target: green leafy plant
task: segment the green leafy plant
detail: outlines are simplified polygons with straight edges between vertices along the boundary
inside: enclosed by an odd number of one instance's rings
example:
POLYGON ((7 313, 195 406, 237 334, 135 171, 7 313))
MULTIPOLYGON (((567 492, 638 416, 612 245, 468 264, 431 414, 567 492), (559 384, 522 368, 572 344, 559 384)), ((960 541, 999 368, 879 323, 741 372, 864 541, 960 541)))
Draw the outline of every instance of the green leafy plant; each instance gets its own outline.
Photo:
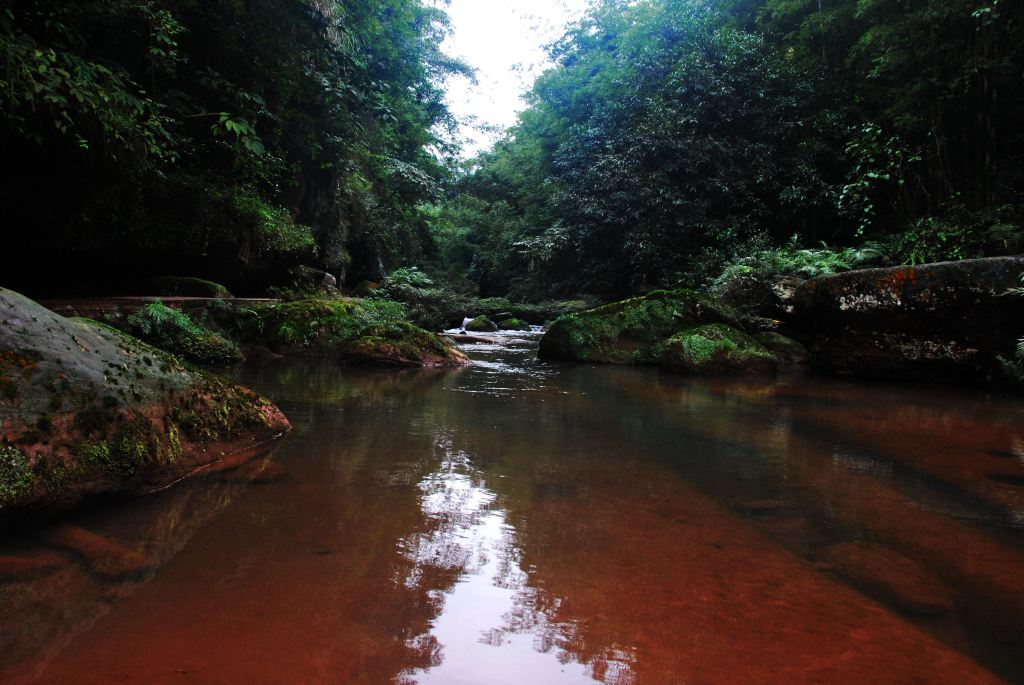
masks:
POLYGON ((236 344, 226 339, 222 335, 197 324, 185 313, 157 301, 146 305, 130 316, 125 323, 127 331, 153 345, 201 365, 208 366, 227 366, 241 362, 243 358, 236 344))

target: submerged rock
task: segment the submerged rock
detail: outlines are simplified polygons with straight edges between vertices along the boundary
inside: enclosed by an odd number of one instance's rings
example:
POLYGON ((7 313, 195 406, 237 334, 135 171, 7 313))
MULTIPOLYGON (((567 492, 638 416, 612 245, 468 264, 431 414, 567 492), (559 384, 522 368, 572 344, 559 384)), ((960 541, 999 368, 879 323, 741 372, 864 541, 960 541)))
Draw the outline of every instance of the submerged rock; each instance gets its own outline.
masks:
POLYGON ((51 546, 72 551, 81 556, 92 571, 102 577, 109 579, 119 579, 133 577, 152 569, 155 565, 153 561, 137 551, 79 526, 64 524, 55 527, 45 532, 44 541, 51 546))
POLYGON ((68 565, 68 559, 59 553, 48 551, 36 551, 14 556, 0 556, 0 582, 17 582, 35 579, 47 575, 68 565))
POLYGON ((290 428, 287 420, 274 405, 247 389, 184 365, 181 361, 122 332, 92 321, 67 319, 12 291, 0 289, 0 514, 19 509, 45 510, 70 506, 89 494, 116 493, 140 494, 168 485, 229 454, 273 438, 290 428))
POLYGON ((951 592, 944 584, 918 564, 888 547, 870 542, 849 542, 828 546, 817 555, 819 568, 835 574, 867 593, 909 614, 923 616, 944 615, 954 608, 954 598, 951 592))
POLYGON ((608 363, 656 363, 662 343, 675 334, 704 324, 721 323, 738 326, 738 317, 734 310, 718 301, 694 291, 685 289, 672 291, 654 291, 645 296, 633 298, 578 313, 560 316, 540 340, 539 356, 543 359, 608 363))
POLYGON ((246 463, 239 468, 221 473, 218 479, 222 482, 239 482, 253 484, 268 484, 275 483, 285 480, 288 475, 287 470, 279 463, 266 459, 246 463))
POLYGON ((661 348, 657 360, 659 365, 670 370, 697 375, 758 374, 774 373, 778 363, 775 354, 769 351, 749 335, 724 324, 707 324, 676 334, 668 339, 661 348))
POLYGON ((867 269, 818 277, 805 282, 797 291, 795 306, 796 324, 813 336, 812 363, 816 368, 837 374, 975 381, 996 378, 1000 373, 999 357, 1012 358, 1017 339, 1024 333, 1024 298, 1016 293, 1024 267, 1024 257, 1001 257, 929 264, 913 267, 867 269))

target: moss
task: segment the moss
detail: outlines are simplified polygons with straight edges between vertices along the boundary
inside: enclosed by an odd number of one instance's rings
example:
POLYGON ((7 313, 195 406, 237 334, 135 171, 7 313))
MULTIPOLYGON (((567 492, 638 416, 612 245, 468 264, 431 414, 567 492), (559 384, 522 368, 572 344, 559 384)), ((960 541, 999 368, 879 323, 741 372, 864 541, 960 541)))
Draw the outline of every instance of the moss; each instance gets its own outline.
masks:
POLYGON ((777 363, 776 356, 747 334, 723 324, 710 324, 691 329, 673 336, 657 349, 659 365, 672 370, 701 375, 738 373, 769 373, 775 370, 777 363))
POLYGON ((530 330, 530 325, 524 321, 513 317, 498 322, 497 326, 499 330, 518 330, 516 331, 530 330))
POLYGON ((545 358, 614 363, 650 363, 656 360, 658 345, 677 332, 706 323, 735 323, 739 317, 732 309, 717 301, 686 289, 671 291, 654 291, 645 296, 624 300, 583 312, 559 317, 541 340, 540 355, 545 358))
POLYGON ((17 502, 31 487, 33 480, 33 472, 27 456, 19 449, 10 445, 0 445, 0 509, 7 507, 17 502))
POLYGON ((485 315, 481 315, 468 322, 465 327, 467 331, 476 332, 493 332, 498 330, 498 326, 485 315))

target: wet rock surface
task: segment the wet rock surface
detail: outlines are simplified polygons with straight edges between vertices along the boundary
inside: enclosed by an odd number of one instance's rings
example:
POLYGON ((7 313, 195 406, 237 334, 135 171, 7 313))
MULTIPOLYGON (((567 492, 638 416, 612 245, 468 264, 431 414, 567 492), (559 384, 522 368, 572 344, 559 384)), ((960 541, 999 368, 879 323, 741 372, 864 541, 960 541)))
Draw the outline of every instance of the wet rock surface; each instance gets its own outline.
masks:
POLYGON ((87 495, 116 493, 139 494, 169 485, 211 463, 218 462, 287 431, 289 422, 274 405, 247 389, 188 366, 175 357, 97 322, 63 318, 13 291, 0 290, 0 516, 13 511, 46 511, 69 507, 87 495))
POLYGON ((998 356, 1011 357, 1024 320, 1024 298, 1014 293, 1024 272, 1024 257, 1001 257, 929 264, 913 267, 867 269, 818 277, 803 283, 796 293, 794 315, 796 324, 813 337, 812 364, 818 369, 838 374, 959 381, 978 381, 999 377, 998 356))

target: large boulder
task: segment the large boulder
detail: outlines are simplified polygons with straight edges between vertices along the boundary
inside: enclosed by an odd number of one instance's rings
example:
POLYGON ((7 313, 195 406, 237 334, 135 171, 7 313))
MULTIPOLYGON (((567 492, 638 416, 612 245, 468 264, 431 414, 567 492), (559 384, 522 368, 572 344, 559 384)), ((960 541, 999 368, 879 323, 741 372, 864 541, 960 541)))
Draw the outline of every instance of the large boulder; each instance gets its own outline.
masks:
POLYGON ((182 361, 115 329, 85 319, 67 319, 12 291, 0 289, 0 516, 17 509, 63 509, 92 494, 118 493, 139 494, 163 487, 216 462, 242 458, 250 449, 288 430, 288 421, 275 406, 251 391, 185 365, 182 361))
POLYGON ((733 309, 714 299, 691 290, 682 289, 671 291, 654 291, 645 296, 633 298, 585 311, 559 317, 540 340, 539 356, 544 359, 612 363, 652 363, 657 362, 661 344, 675 334, 704 324, 722 323, 739 328, 738 316, 733 309))
POLYGON ((795 306, 796 323, 812 340, 812 364, 818 369, 843 375, 919 378, 937 380, 983 380, 995 378, 1001 367, 998 357, 1012 358, 1017 338, 1024 334, 1024 298, 1017 293, 1024 268, 1024 257, 1003 257, 890 268, 867 269, 818 277, 805 282, 797 291, 795 306))
POLYGON ((658 365, 671 370, 692 375, 746 375, 769 374, 776 372, 778 362, 775 354, 764 347, 751 336, 725 324, 707 324, 677 334, 669 338, 662 347, 658 357, 658 365))

